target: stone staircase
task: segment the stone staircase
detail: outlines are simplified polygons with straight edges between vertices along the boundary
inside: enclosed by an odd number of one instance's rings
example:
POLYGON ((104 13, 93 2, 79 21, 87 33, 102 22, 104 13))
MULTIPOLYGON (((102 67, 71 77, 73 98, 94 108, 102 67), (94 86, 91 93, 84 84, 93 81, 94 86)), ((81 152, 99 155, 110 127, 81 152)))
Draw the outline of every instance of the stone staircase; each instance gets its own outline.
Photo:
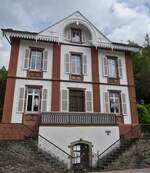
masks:
POLYGON ((67 166, 62 162, 58 160, 58 158, 53 156, 49 153, 47 153, 39 149, 38 150, 37 141, 35 140, 27 139, 29 140, 17 141, 12 141, 14 140, 8 141, 0 141, 0 172, 3 173, 32 173, 67 173, 68 171, 67 166))
POLYGON ((149 168, 150 166, 150 131, 146 132, 142 131, 144 132, 141 132, 141 136, 133 138, 123 138, 117 141, 114 145, 110 147, 109 152, 107 150, 104 154, 104 156, 103 156, 98 159, 97 166, 97 170, 100 171, 119 170, 126 169, 145 168, 149 168))

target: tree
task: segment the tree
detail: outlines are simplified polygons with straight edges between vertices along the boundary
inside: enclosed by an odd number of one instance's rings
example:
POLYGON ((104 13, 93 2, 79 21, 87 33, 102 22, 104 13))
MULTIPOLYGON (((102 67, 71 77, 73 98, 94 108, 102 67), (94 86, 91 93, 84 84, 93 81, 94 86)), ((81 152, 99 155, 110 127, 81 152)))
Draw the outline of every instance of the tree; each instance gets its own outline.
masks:
POLYGON ((7 76, 7 72, 5 67, 3 66, 0 70, 0 119, 1 121, 3 107, 5 92, 6 84, 7 76))

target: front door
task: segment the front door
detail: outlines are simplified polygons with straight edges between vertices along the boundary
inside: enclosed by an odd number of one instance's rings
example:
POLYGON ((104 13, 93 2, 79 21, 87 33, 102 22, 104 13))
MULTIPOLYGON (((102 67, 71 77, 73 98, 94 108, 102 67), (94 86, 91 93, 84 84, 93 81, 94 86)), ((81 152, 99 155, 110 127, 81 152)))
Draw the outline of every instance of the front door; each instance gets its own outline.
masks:
POLYGON ((89 146, 88 144, 80 143, 82 144, 77 144, 73 146, 73 154, 74 158, 73 163, 73 168, 76 173, 77 170, 77 172, 81 170, 86 170, 84 169, 88 170, 89 168, 89 160, 90 162, 89 158, 90 154, 89 156, 89 146))
POLYGON ((71 89, 70 91, 69 89, 69 111, 72 112, 85 112, 85 95, 83 90, 75 90, 71 89))

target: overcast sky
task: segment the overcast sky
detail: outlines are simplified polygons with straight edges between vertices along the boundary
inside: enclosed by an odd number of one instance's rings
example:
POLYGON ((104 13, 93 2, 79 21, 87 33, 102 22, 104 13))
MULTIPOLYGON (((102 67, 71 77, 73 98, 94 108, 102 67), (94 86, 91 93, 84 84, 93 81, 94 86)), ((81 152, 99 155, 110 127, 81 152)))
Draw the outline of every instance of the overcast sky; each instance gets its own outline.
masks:
MULTIPOLYGON (((0 28, 11 28, 21 30, 35 31, 39 31, 54 23, 63 18, 78 10, 86 17, 100 30, 112 41, 126 42, 128 40, 133 40, 138 43, 142 45, 144 41, 144 37, 146 33, 150 33, 150 0, 4 0, 0 0, 0 28)), ((10 52, 10 46, 5 38, 0 37, 0 67, 4 65, 8 67, 9 56, 10 52)))

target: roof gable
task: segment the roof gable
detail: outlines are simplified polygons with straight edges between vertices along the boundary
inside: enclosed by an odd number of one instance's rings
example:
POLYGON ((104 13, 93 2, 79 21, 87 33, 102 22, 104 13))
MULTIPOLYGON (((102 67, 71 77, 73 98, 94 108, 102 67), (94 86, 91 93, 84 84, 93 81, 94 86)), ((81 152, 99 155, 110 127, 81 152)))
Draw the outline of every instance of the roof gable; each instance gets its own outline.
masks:
MULTIPOLYGON (((52 25, 38 33, 38 35, 48 36, 52 36, 61 37, 59 36, 63 35, 63 31, 64 27, 65 27, 71 23, 76 23, 78 22, 86 27, 90 30, 93 35, 93 42, 102 42, 111 43, 111 41, 98 29, 84 16, 78 11, 77 11, 73 13, 67 17, 59 21, 53 25, 52 25)), ((62 39, 61 40, 62 42, 62 39)))

